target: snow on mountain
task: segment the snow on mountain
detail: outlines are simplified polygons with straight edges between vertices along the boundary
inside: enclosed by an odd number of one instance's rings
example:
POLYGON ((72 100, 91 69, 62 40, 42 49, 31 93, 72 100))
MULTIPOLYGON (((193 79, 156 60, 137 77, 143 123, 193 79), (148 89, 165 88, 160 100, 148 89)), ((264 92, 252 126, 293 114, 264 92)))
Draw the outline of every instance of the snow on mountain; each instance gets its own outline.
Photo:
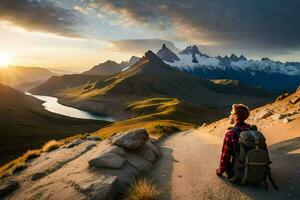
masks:
MULTIPOLYGON (((261 61, 257 60, 246 60, 248 59, 241 54, 239 57, 234 54, 231 54, 230 57, 226 56, 222 57, 221 56, 215 57, 210 57, 207 55, 200 52, 196 45, 192 46, 189 46, 179 53, 177 54, 168 49, 168 55, 172 55, 173 58, 179 58, 177 59, 172 59, 164 54, 162 57, 159 53, 158 56, 167 64, 174 67, 187 71, 192 71, 198 68, 203 69, 208 69, 229 70, 227 69, 240 71, 241 70, 246 70, 253 73, 258 72, 263 72, 271 74, 281 74, 295 76, 300 76, 300 63, 295 62, 291 62, 283 63, 279 61, 274 61, 268 58, 262 58, 261 61)), ((165 45, 159 52, 167 48, 165 45)))

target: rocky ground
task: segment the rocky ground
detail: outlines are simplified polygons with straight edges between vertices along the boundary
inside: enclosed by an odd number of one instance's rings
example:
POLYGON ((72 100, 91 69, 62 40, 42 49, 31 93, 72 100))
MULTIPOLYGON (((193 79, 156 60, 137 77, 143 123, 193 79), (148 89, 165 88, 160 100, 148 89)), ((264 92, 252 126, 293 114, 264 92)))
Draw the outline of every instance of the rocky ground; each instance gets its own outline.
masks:
POLYGON ((90 137, 85 140, 78 139, 60 148, 49 153, 44 153, 38 158, 31 161, 26 169, 12 176, 1 180, 0 185, 0 199, 102 199, 112 199, 118 194, 126 191, 129 186, 132 179, 150 170, 153 164, 160 154, 159 150, 153 142, 149 141, 149 136, 145 129, 138 129, 115 135, 106 140, 100 142, 98 137, 90 137))

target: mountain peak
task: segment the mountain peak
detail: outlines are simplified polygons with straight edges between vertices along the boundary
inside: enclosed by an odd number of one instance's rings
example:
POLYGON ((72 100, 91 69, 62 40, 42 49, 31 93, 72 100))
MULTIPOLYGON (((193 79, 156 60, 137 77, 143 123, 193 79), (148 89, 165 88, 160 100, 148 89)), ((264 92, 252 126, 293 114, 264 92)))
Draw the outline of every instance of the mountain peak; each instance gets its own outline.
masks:
MULTIPOLYGON (((157 53, 157 56, 161 58, 162 60, 166 60, 165 61, 174 63, 176 61, 180 60, 175 53, 168 48, 167 47, 164 43, 162 47, 157 53)), ((148 50, 147 54, 149 52, 148 50)))
POLYGON ((242 54, 239 56, 239 60, 247 60, 247 58, 243 55, 242 54))
POLYGON ((232 53, 229 58, 231 62, 232 61, 238 61, 239 59, 236 55, 232 53))
POLYGON ((185 49, 180 52, 180 54, 197 54, 201 56, 205 55, 201 53, 196 45, 192 45, 194 46, 189 46, 185 48, 185 49))

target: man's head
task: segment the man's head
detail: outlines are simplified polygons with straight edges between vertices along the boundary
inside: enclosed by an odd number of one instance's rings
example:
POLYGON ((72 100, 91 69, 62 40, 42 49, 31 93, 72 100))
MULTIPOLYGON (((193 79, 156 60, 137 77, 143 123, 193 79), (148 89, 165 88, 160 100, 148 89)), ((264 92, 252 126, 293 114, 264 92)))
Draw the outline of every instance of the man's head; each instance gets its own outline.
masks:
POLYGON ((249 109, 246 105, 242 104, 234 104, 233 103, 232 108, 230 115, 230 124, 236 124, 237 122, 244 121, 249 118, 250 113, 249 109))

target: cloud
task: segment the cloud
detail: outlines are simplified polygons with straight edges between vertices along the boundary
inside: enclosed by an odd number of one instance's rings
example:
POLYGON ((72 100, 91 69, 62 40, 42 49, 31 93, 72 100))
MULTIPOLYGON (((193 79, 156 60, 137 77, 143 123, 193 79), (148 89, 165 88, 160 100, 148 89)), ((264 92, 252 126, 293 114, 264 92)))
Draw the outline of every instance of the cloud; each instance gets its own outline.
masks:
POLYGON ((222 44, 226 45, 231 44, 235 46, 244 46, 245 48, 270 49, 288 49, 299 48, 300 44, 300 0, 263 0, 247 0, 243 1, 237 0, 231 0, 227 1, 221 0, 189 0, 191 1, 167 0, 162 1, 160 0, 134 0, 130 1, 122 0, 96 0, 92 1, 109 12, 117 12, 134 22, 142 24, 151 28, 154 23, 161 28, 161 30, 173 28, 177 38, 200 43, 213 44, 222 44))
POLYGON ((72 37, 80 37, 80 33, 75 30, 76 25, 80 22, 79 18, 70 10, 65 9, 57 6, 50 1, 30 0, 0 0, 0 20, 8 21, 14 25, 19 26, 29 31, 33 31, 48 32, 56 34, 61 36, 72 37))
POLYGON ((120 52, 138 54, 144 54, 147 50, 151 50, 155 52, 162 47, 163 44, 165 43, 167 47, 176 52, 180 50, 171 42, 166 40, 156 39, 130 39, 128 40, 121 40, 111 41, 111 48, 110 46, 109 50, 120 52))

